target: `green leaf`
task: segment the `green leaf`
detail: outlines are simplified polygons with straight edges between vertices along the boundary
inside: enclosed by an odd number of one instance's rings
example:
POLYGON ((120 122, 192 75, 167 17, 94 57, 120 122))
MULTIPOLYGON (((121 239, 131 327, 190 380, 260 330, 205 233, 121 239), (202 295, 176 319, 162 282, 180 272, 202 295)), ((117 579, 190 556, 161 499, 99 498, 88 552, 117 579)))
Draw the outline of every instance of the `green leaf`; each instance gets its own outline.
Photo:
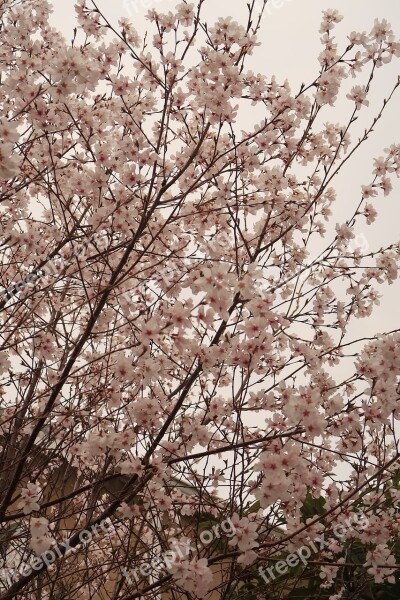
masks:
POLYGON ((260 503, 257 499, 245 512, 244 510, 244 515, 247 515, 256 512, 261 508, 260 503))
POLYGON ((199 523, 198 529, 201 530, 205 529, 209 529, 213 527, 215 525, 216 521, 211 520, 207 520, 199 523))
POLYGON ((321 516, 325 514, 324 506, 327 501, 321 496, 317 498, 313 497, 309 491, 300 510, 303 515, 305 519, 313 517, 317 515, 321 515, 321 516))

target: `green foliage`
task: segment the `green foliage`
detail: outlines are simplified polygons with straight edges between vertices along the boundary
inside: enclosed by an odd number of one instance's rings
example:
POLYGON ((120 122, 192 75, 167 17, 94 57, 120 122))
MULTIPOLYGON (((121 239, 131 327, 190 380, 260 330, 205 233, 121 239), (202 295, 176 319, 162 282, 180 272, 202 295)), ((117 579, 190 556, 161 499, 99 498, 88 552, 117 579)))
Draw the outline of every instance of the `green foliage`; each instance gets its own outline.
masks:
POLYGON ((313 497, 309 490, 305 499, 303 505, 300 510, 305 520, 314 517, 318 515, 323 516, 325 513, 324 507, 326 500, 321 496, 317 498, 313 497))

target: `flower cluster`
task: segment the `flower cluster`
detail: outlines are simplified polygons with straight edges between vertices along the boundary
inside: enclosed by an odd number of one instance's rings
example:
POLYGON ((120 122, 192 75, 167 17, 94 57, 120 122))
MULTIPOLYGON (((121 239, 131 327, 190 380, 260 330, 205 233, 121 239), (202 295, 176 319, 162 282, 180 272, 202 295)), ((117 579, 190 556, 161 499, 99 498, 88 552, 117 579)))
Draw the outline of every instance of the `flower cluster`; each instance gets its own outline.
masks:
POLYGON ((39 485, 29 482, 26 487, 21 489, 21 500, 18 506, 23 509, 24 514, 28 514, 34 511, 39 511, 40 507, 38 503, 41 495, 41 489, 39 485))
POLYGON ((394 584, 396 580, 394 574, 397 566, 396 563, 396 559, 391 553, 390 549, 385 544, 378 544, 374 550, 367 553, 367 556, 365 566, 369 566, 368 573, 374 576, 375 581, 378 583, 382 583, 386 580, 390 583, 394 584), (384 564, 388 566, 383 568, 382 568, 384 564))
POLYGON ((35 518, 32 517, 30 523, 31 540, 30 545, 34 552, 39 556, 49 549, 53 543, 52 539, 49 535, 49 522, 45 517, 35 518))
POLYGON ((258 536, 258 525, 255 520, 251 521, 249 518, 245 517, 240 518, 238 514, 234 513, 232 516, 232 521, 235 528, 235 535, 229 542, 229 544, 237 546, 241 553, 237 562, 247 565, 253 563, 257 556, 256 552, 253 550, 259 546, 256 540, 258 536))
POLYGON ((11 179, 17 175, 20 163, 20 161, 17 154, 13 152, 14 144, 19 138, 19 135, 16 124, 3 118, 0 118, 0 179, 11 179))

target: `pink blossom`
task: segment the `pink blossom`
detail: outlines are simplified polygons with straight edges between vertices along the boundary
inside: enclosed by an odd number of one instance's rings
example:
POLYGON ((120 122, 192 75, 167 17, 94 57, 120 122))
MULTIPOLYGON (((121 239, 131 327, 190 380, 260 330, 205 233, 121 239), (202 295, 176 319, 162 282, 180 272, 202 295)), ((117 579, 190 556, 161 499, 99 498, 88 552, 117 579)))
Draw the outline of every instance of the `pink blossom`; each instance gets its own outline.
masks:
POLYGON ((28 483, 26 488, 21 489, 21 500, 18 506, 23 509, 24 514, 28 514, 33 511, 37 511, 41 508, 38 503, 41 493, 41 489, 39 485, 32 483, 28 483))
POLYGON ((355 102, 357 110, 361 110, 360 109, 362 105, 368 106, 369 102, 366 98, 367 92, 365 86, 356 85, 352 88, 350 93, 346 95, 347 98, 355 102))

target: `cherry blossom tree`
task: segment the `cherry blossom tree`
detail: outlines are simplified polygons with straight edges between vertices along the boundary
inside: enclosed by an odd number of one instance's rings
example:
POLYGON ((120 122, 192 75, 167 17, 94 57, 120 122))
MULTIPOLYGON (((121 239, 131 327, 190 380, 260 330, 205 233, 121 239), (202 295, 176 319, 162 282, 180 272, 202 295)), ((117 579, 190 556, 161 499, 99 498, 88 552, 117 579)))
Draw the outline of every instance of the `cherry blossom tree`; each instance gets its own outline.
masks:
POLYGON ((47 0, 1 0, 0 65, 1 328, 0 503, 0 599, 157 598, 366 598, 394 586, 399 563, 399 420, 400 329, 361 338, 352 334, 354 320, 370 318, 384 284, 397 281, 400 243, 365 248, 355 244, 356 228, 373 226, 382 196, 390 196, 393 178, 400 170, 400 146, 391 139, 372 164, 365 164, 365 183, 343 222, 332 224, 336 174, 350 168, 396 94, 400 81, 389 82, 380 106, 368 106, 376 71, 400 56, 400 45, 386 20, 372 22, 370 32, 350 32, 345 48, 335 41, 335 28, 342 18, 335 9, 322 13, 321 50, 314 79, 292 91, 289 82, 247 70, 246 61, 260 43, 257 36, 267 0, 248 3, 248 21, 241 24, 226 16, 208 24, 203 17, 205 0, 182 2, 166 13, 150 9, 146 36, 125 18, 114 25, 92 0, 77 0, 74 38, 68 41, 48 23, 51 7, 47 0), (312 557, 266 585, 257 569, 270 568, 285 555, 323 535, 324 543, 312 557), (363 134, 354 136, 357 117, 373 108, 374 114, 363 134), (348 120, 336 124, 335 101, 347 102, 348 120), (173 564, 161 559, 177 542, 185 543, 185 551, 175 552, 173 564), (251 127, 242 127, 243 114, 255 116, 251 127), (218 526, 229 519, 231 532, 218 526))

